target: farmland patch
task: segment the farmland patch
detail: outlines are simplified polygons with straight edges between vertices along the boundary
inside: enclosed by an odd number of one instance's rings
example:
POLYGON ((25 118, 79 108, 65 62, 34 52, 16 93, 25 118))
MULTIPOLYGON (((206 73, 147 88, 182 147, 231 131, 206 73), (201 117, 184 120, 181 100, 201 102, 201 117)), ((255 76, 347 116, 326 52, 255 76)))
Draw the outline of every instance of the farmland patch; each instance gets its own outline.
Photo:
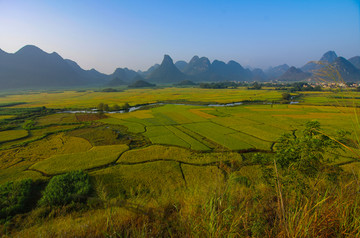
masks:
POLYGON ((109 145, 107 146, 97 146, 92 148, 88 151, 84 152, 75 153, 59 155, 55 155, 45 160, 39 162, 31 166, 30 169, 33 169, 41 171, 47 174, 58 174, 76 170, 84 170, 108 164, 116 161, 121 154, 129 148, 125 145, 109 145))

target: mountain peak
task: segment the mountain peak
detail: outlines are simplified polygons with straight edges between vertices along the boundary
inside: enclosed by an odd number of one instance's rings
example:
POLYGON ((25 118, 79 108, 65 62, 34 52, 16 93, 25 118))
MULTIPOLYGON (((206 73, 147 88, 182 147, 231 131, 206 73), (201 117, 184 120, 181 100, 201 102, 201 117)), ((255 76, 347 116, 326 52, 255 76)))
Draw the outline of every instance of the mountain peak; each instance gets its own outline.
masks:
POLYGON ((155 82, 177 82, 183 80, 186 76, 174 65, 173 61, 169 55, 164 55, 164 58, 160 66, 153 70, 147 77, 151 80, 155 82))
POLYGON ((189 64, 190 62, 190 64, 195 62, 199 60, 199 58, 196 54, 190 61, 189 64))
POLYGON ((173 61, 171 57, 169 55, 165 54, 163 60, 161 64, 164 65, 170 64, 173 65, 173 61))
POLYGON ((204 57, 199 58, 198 56, 194 56, 189 63, 185 69, 184 67, 184 73, 191 75, 197 75, 205 73, 209 71, 210 67, 210 62, 208 58, 204 57))
POLYGON ((243 68, 239 63, 233 60, 230 60, 227 64, 231 66, 239 67, 239 65, 242 69, 243 68))
POLYGON ((28 54, 37 54, 41 53, 42 54, 47 53, 45 52, 36 46, 32 45, 27 45, 18 50, 15 54, 23 54, 21 55, 28 54))
POLYGON ((186 67, 188 64, 187 62, 183 61, 177 61, 175 64, 175 65, 179 70, 183 72, 183 71, 186 67))
POLYGON ((290 72, 302 72, 302 70, 295 67, 296 66, 292 66, 287 70, 290 72))
POLYGON ((320 60, 320 61, 328 63, 330 63, 334 62, 337 58, 338 57, 336 53, 333 51, 329 51, 325 53, 320 60))
MULTIPOLYGON (((347 82, 356 82, 360 81, 360 70, 357 68, 350 62, 344 58, 342 57, 337 57, 335 61, 331 64, 332 68, 333 68, 340 74, 342 79, 347 82)), ((327 80, 333 80, 332 78, 328 78, 327 80)))

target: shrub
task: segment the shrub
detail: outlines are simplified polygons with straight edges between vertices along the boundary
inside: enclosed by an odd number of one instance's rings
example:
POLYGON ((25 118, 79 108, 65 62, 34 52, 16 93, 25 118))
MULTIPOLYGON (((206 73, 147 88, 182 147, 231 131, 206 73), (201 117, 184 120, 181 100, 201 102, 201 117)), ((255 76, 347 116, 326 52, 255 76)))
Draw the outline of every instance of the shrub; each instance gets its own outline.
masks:
POLYGON ((33 129, 35 125, 35 122, 32 120, 26 120, 23 125, 22 127, 27 130, 33 129))
POLYGON ((59 206, 65 205, 74 202, 80 202, 85 200, 90 191, 91 187, 88 174, 82 171, 76 171, 70 172, 65 174, 56 176, 52 178, 44 190, 43 195, 40 201, 40 205, 59 206))
POLYGON ((276 146, 277 151, 276 152, 277 161, 281 168, 289 170, 288 172, 296 170, 305 175, 313 178, 319 172, 325 169, 331 160, 325 156, 325 152, 331 152, 332 149, 340 148, 338 144, 327 136, 321 133, 320 123, 317 121, 308 121, 301 137, 295 137, 290 134, 284 134, 279 140, 276 146))
POLYGON ((26 205, 29 200, 31 192, 32 184, 32 180, 27 179, 16 182, 9 182, 0 186, 0 219, 5 219, 16 214, 24 212, 26 205))

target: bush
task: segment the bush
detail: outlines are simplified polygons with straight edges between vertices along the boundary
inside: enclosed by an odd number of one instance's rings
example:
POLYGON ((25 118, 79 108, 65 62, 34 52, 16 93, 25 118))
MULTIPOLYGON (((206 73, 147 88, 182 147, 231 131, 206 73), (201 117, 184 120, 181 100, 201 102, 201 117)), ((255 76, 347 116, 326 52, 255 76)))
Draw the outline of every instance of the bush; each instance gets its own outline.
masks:
POLYGON ((27 130, 33 129, 35 125, 35 122, 32 120, 26 120, 23 125, 22 127, 27 130))
POLYGON ((72 202, 80 202, 85 200, 90 191, 91 187, 88 174, 82 171, 74 171, 76 172, 71 172, 61 175, 56 176, 52 178, 44 190, 43 195, 40 201, 40 205, 56 206, 60 206, 68 204, 72 202))
POLYGON ((0 186, 0 219, 5 219, 16 214, 24 212, 26 208, 26 205, 29 200, 31 192, 32 184, 33 186, 32 180, 26 179, 16 182, 9 182, 0 186))
POLYGON ((331 162, 325 155, 325 153, 329 152, 333 149, 340 148, 338 143, 321 133, 320 123, 317 121, 308 121, 306 124, 301 137, 295 137, 290 134, 284 134, 279 140, 275 147, 277 150, 276 152, 277 162, 282 168, 288 170, 289 172, 296 170, 309 177, 314 177, 322 170, 327 167, 327 162, 331 162))

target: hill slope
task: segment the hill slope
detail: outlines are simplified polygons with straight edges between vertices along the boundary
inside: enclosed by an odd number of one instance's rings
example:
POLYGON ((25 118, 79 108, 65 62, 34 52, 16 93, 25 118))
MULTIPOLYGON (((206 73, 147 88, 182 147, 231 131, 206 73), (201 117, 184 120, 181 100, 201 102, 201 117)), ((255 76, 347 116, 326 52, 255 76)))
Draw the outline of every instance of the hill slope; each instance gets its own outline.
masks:
POLYGON ((356 68, 360 69, 360 56, 356 56, 354 57, 353 57, 347 60, 349 61, 349 62, 353 64, 356 68))

